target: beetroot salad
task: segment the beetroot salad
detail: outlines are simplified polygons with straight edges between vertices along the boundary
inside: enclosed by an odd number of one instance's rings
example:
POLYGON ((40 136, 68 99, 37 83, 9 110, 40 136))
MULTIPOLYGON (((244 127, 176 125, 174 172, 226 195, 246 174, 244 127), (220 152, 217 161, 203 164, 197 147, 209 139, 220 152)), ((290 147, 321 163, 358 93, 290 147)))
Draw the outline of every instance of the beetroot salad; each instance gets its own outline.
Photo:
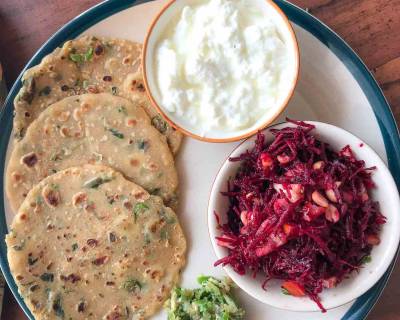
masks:
POLYGON ((272 143, 266 144, 262 133, 258 133, 254 148, 229 161, 241 161, 241 166, 234 178, 229 180, 227 190, 221 193, 229 198, 230 207, 226 213, 215 213, 221 235, 216 238, 218 245, 229 249, 228 255, 217 261, 215 265, 229 265, 238 273, 242 275, 248 272, 254 275, 261 273, 265 275, 264 289, 269 279, 282 279, 282 292, 295 296, 307 296, 316 302, 321 310, 325 311, 318 295, 326 288, 332 288, 371 259, 370 254, 372 247, 380 243, 379 232, 386 219, 379 210, 379 203, 371 199, 369 192, 374 186, 371 175, 375 167, 366 168, 364 161, 356 158, 348 145, 339 151, 331 150, 328 144, 318 140, 312 133, 314 126, 303 122, 286 119, 297 126, 280 129, 270 129, 274 136, 272 143), (227 222, 221 226, 219 222, 219 214, 226 214, 227 222))

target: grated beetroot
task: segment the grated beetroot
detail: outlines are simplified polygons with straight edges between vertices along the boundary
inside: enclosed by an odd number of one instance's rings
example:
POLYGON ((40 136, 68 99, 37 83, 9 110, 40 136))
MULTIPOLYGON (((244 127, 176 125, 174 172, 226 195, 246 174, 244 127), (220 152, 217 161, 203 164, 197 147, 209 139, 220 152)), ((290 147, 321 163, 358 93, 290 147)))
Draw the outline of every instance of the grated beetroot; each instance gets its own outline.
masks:
POLYGON ((234 179, 228 181, 227 191, 221 193, 231 200, 226 224, 221 225, 216 214, 221 235, 216 238, 218 244, 229 249, 228 255, 217 261, 215 265, 230 265, 241 276, 250 271, 254 276, 259 272, 265 273, 266 278, 263 288, 269 279, 281 279, 284 292, 297 296, 307 295, 316 302, 322 311, 326 311, 321 303, 319 296, 323 289, 334 287, 352 272, 357 271, 368 258, 373 246, 379 244, 379 232, 386 219, 380 212, 378 203, 370 198, 368 191, 375 187, 370 175, 375 167, 366 168, 364 161, 356 159, 350 147, 346 146, 338 152, 331 149, 329 145, 316 139, 311 132, 315 126, 304 122, 286 119, 297 126, 271 130, 274 136, 273 142, 266 146, 263 133, 258 133, 254 148, 229 161, 242 161, 241 166, 234 179))

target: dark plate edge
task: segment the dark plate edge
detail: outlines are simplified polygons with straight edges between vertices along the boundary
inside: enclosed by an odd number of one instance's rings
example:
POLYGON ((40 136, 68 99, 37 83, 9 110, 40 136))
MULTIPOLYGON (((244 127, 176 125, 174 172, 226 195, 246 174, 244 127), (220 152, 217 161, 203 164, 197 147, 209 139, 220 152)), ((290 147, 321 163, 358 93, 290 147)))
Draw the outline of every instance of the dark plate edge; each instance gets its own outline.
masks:
MULTIPOLYGON (((400 185, 400 140, 397 126, 390 108, 380 88, 371 73, 356 53, 347 45, 345 41, 326 25, 302 9, 284 0, 275 0, 288 17, 295 23, 311 33, 329 48, 345 65, 352 74, 364 92, 374 111, 384 140, 390 170, 399 188, 400 185)), ((11 133, 12 121, 4 121, 12 118, 13 100, 21 86, 20 82, 24 71, 34 65, 38 64, 43 57, 52 51, 60 44, 75 37, 90 27, 102 20, 129 7, 151 1, 152 0, 107 0, 89 9, 70 21, 49 38, 27 64, 15 82, 5 102, 5 107, 0 114, 0 121, 3 125, 0 140, 0 148, 3 152, 0 156, 0 179, 4 182, 4 168, 8 139, 11 133)), ((341 320, 362 320, 366 317, 378 299, 387 283, 395 264, 395 259, 385 274, 376 285, 357 300, 341 320)), ((7 250, 4 239, 0 240, 0 266, 7 282, 21 307, 30 319, 34 319, 27 307, 19 295, 14 281, 10 273, 6 255, 7 250)), ((7 232, 4 210, 4 199, 0 196, 0 205, 3 213, 0 217, 0 231, 4 236, 7 232)), ((0 184, 0 194, 4 194, 4 184, 0 184)))

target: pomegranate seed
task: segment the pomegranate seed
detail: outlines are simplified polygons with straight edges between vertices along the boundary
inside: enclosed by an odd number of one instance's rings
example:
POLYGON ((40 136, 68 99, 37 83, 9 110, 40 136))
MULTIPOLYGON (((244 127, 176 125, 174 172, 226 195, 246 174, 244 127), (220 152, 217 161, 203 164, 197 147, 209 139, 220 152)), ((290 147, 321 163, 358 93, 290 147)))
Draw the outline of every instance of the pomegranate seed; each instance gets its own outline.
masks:
POLYGON ((263 168, 265 173, 269 173, 270 170, 273 164, 273 159, 270 154, 266 152, 262 152, 260 155, 260 159, 262 167, 263 168))
POLYGON ((283 155, 279 155, 278 154, 277 159, 280 164, 286 164, 290 162, 290 157, 287 155, 285 154, 281 154, 283 155))

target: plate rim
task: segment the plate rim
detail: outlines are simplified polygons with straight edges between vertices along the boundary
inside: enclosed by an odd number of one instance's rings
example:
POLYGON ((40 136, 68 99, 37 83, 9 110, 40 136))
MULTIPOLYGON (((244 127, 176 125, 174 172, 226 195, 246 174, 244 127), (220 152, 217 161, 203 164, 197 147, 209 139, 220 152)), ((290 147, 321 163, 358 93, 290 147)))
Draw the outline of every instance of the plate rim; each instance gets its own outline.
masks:
MULTIPOLYGON (((388 166, 399 189, 400 183, 400 141, 399 132, 391 109, 379 86, 371 73, 361 59, 349 45, 336 33, 325 24, 301 8, 285 0, 274 0, 289 18, 293 22, 309 32, 320 41, 341 60, 357 82, 364 93, 373 110, 383 138, 388 160, 388 166)), ((54 33, 36 52, 26 65, 14 83, 6 99, 3 109, 0 113, 0 121, 3 133, 0 137, 0 180, 4 181, 4 172, 6 152, 12 127, 12 122, 4 120, 11 119, 13 111, 13 101, 21 86, 21 79, 24 72, 29 68, 39 63, 42 58, 68 39, 72 39, 97 23, 117 13, 134 6, 153 1, 154 0, 106 0, 88 9, 68 22, 54 33)), ((395 258, 383 277, 368 291, 354 302, 341 320, 364 320, 379 298, 384 289, 393 270, 399 250, 398 250, 395 258)), ((0 243, 0 267, 13 294, 20 306, 30 319, 34 319, 19 293, 9 269, 6 253, 7 251, 4 237, 7 232, 7 227, 5 218, 4 197, 0 197, 0 232, 3 237, 0 243)), ((0 187, 0 195, 4 194, 4 182, 0 187)))

